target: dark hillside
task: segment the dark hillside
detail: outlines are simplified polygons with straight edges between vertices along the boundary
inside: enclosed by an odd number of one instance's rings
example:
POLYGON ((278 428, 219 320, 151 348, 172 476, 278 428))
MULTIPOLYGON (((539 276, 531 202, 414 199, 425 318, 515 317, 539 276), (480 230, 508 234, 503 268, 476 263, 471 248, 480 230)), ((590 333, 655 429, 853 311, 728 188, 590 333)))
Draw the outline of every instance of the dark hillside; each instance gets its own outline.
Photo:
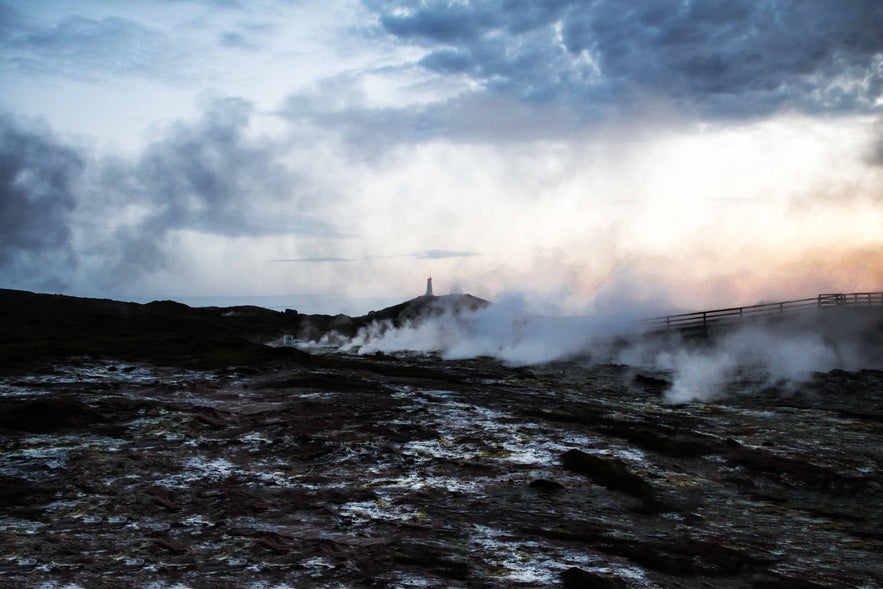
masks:
POLYGON ((6 290, 0 290, 0 362, 12 362, 44 358, 86 355, 136 359, 176 364, 226 364, 237 359, 253 361, 279 352, 257 343, 259 337, 273 329, 285 329, 284 314, 255 309, 235 315, 235 311, 215 309, 195 309, 182 304, 166 301, 143 304, 6 290))
POLYGON ((467 294, 449 294, 451 295, 435 296, 429 295, 421 296, 376 312, 372 312, 358 320, 390 321, 397 327, 408 321, 415 321, 440 315, 446 312, 450 312, 456 314, 464 312, 475 311, 489 305, 489 301, 467 294))
POLYGON ((179 365, 196 364, 220 365, 251 362, 263 358, 298 355, 298 351, 269 348, 266 344, 288 334, 303 340, 318 340, 328 332, 336 332, 345 337, 350 337, 372 322, 388 322, 397 326, 405 322, 438 315, 445 311, 458 312, 480 308, 490 303, 469 295, 454 295, 421 297, 360 317, 301 314, 292 310, 281 312, 253 306, 217 307, 192 307, 172 301, 156 301, 146 304, 0 289, 0 362, 16 362, 32 359, 86 355, 148 360, 179 365))

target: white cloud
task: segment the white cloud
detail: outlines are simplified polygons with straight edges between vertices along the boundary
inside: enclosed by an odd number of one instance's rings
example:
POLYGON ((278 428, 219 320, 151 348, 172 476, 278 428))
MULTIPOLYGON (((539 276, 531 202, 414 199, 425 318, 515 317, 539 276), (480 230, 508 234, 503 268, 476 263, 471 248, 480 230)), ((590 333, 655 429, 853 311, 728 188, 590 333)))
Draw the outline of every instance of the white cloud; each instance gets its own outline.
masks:
MULTIPOLYGON (((7 22, 0 40, 20 53, 4 53, 6 81, 0 108, 44 119, 84 161, 83 185, 72 186, 65 220, 80 263, 72 282, 79 288, 101 283, 109 294, 146 289, 200 294, 273 291, 419 295, 426 272, 432 270, 439 293, 454 287, 488 298, 509 290, 527 291, 526 300, 549 311, 586 310, 626 289, 625 299, 692 306, 754 302, 757 298, 803 296, 833 284, 878 289, 883 271, 879 227, 883 226, 883 169, 868 153, 879 147, 879 130, 856 97, 874 94, 879 74, 867 75, 860 85, 827 73, 824 59, 814 65, 823 96, 791 105, 811 114, 778 112, 789 104, 763 93, 763 79, 751 79, 752 101, 714 93, 715 83, 731 83, 764 63, 709 73, 673 46, 663 48, 676 75, 695 96, 630 93, 631 111, 616 111, 611 76, 635 59, 654 42, 623 35, 624 62, 611 62, 613 46, 577 47, 592 36, 571 10, 565 17, 543 5, 511 15, 459 5, 454 20, 481 17, 458 30, 429 18, 440 3, 404 13, 387 12, 388 4, 308 1, 218 4, 197 2, 48 4, 45 11, 17 5, 21 18, 7 22), (94 278, 122 258, 145 262, 121 284, 94 278), (217 135, 217 104, 246 104, 228 136, 217 135), (846 97, 821 118, 811 113, 837 92, 846 97), (554 53, 561 71, 532 68, 554 53), (275 259, 313 259, 309 264, 273 264, 275 259), (109 151, 117 158, 115 169, 106 164, 109 151), (464 55, 476 69, 462 69, 464 55)), ((850 61, 861 71, 876 38, 862 34, 850 61)), ((747 9, 710 15, 727 26, 758 16, 747 9)), ((704 22, 679 12, 666 17, 698 27, 704 22)), ((842 40, 837 30, 824 44, 835 54, 842 40)), ((800 64, 775 62, 770 71, 791 71, 800 64)), ((775 47, 777 31, 764 29, 763 42, 775 47)), ((863 29, 846 15, 845 30, 863 29)), ((616 11, 596 15, 618 23, 616 11)), ((615 31, 607 31, 603 42, 616 43, 615 31)), ((728 60, 739 53, 736 39, 728 60)))

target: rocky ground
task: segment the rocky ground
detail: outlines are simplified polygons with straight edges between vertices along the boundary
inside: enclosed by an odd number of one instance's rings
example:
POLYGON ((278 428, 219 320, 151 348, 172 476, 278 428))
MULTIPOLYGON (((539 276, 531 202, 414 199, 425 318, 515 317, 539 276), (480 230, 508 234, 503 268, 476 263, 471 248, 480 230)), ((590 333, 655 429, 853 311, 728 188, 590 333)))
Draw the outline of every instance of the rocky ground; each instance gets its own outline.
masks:
POLYGON ((282 358, 238 368, 171 368, 112 359, 68 358, 6 366, 0 380, 0 587, 550 587, 880 587, 883 583, 883 372, 822 373, 791 394, 773 389, 706 403, 671 405, 663 401, 666 374, 633 374, 626 366, 585 366, 573 361, 513 370, 489 359, 453 362, 430 357, 332 355, 315 362, 282 358))

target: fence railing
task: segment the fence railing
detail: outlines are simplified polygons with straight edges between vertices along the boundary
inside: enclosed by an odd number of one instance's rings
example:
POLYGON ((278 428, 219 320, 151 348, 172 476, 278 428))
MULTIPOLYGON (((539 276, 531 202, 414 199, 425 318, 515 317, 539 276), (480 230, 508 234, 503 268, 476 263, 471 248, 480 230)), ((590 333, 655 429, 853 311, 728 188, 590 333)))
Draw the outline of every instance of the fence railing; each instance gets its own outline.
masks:
POLYGON ((746 319, 788 314, 822 308, 852 306, 883 306, 883 292, 865 292, 861 293, 838 293, 820 294, 816 297, 782 302, 770 303, 671 315, 644 320, 640 323, 643 329, 650 331, 673 329, 678 330, 695 328, 715 324, 740 321, 746 319))

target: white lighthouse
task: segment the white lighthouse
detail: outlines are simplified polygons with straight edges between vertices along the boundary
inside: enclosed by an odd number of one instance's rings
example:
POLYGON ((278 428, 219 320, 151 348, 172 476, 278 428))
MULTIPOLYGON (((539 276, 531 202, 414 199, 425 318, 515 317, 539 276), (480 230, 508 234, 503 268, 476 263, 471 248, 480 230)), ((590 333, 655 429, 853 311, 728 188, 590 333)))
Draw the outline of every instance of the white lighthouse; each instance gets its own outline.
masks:
POLYGON ((430 275, 427 279, 426 291, 424 296, 433 296, 432 281, 432 279, 430 275))

